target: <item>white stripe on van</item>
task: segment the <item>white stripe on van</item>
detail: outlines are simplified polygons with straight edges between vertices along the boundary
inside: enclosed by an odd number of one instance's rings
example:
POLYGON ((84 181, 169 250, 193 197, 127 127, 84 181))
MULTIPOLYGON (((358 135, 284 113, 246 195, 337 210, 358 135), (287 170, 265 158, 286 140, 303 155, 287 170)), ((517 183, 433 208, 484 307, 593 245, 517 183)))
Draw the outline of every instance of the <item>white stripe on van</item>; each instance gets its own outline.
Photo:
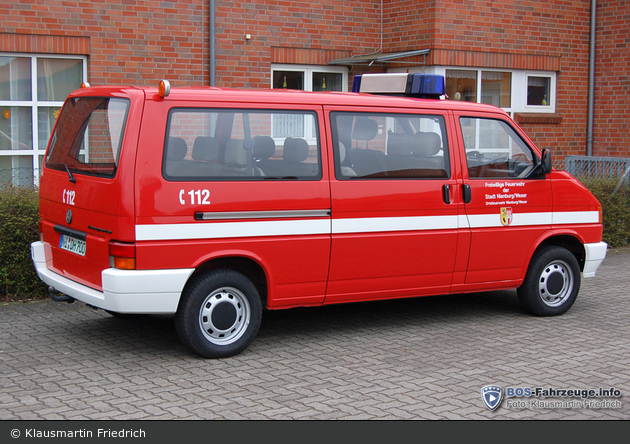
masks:
MULTIPOLYGON (((487 215, 474 215, 393 217, 357 218, 334 219, 324 218, 313 219, 222 222, 172 224, 156 224, 136 225, 136 241, 237 238, 252 237, 317 235, 410 231, 449 230, 460 228, 485 228, 502 227, 499 213, 487 215)), ((599 223, 599 214, 596 210, 591 212, 572 212, 514 213, 510 226, 534 226, 541 225, 599 223)))
POLYGON ((553 224, 567 224, 590 223, 599 223, 599 219, 600 215, 598 211, 577 211, 573 212, 553 212, 553 224))
POLYGON ((331 222, 329 218, 310 220, 288 220, 229 222, 169 224, 136 225, 136 241, 157 240, 211 239, 243 237, 288 236, 331 234, 331 222))
POLYGON ((332 233, 336 234, 353 233, 384 232, 437 230, 444 229, 455 229, 459 228, 459 217, 456 215, 452 216, 431 216, 409 217, 386 217, 364 218, 332 219, 332 233))

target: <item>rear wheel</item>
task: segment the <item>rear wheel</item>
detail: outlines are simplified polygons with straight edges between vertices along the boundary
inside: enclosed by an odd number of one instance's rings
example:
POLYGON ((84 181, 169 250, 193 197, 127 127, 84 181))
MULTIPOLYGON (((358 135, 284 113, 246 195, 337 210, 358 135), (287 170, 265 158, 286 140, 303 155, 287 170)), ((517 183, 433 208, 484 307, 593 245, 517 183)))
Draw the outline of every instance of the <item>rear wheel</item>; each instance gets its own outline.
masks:
POLYGON ((518 288, 517 293, 522 306, 531 313, 538 316, 550 316, 563 314, 573 305, 579 291, 581 280, 579 264, 574 255, 564 247, 550 246, 544 248, 535 254, 531 261, 523 284, 518 288))
POLYGON ((262 304, 257 290, 250 280, 240 273, 230 270, 212 270, 201 275, 185 290, 175 317, 175 324, 178 335, 185 345, 202 356, 210 358, 221 358, 235 355, 246 349, 256 335, 260 326, 262 311, 262 304))

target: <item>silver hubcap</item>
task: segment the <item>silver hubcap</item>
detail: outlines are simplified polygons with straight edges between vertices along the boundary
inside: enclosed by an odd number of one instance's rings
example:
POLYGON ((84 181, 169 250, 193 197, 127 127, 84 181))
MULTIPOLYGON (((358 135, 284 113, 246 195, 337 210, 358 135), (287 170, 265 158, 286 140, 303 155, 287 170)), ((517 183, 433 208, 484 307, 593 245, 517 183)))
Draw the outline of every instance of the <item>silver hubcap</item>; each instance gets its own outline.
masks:
POLYGON ((223 287, 212 292, 205 300, 201 308, 199 315, 199 324, 202 331, 207 340, 216 345, 228 345, 233 343, 239 339, 246 331, 251 317, 251 310, 247 299, 243 293, 236 288, 228 287, 223 287))
POLYGON ((544 303, 548 306, 555 307, 562 305, 569 297, 573 291, 574 281, 573 273, 569 265, 565 262, 560 260, 556 260, 547 265, 541 274, 538 287, 539 295, 544 303))

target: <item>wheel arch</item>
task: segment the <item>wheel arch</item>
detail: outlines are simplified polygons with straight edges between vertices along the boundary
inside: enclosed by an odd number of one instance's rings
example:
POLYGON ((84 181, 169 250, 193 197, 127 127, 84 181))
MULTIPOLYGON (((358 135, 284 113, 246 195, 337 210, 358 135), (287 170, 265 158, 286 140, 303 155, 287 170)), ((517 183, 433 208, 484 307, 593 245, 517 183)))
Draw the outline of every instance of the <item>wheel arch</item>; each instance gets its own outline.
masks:
POLYGON ((208 271, 219 269, 225 269, 239 272, 249 279, 255 286, 260 296, 263 307, 267 306, 268 292, 269 285, 267 272, 259 260, 253 258, 242 253, 232 253, 216 257, 209 258, 199 263, 185 285, 182 293, 186 291, 187 287, 201 275, 208 271))
POLYGON ((581 272, 584 268, 585 252, 582 241, 574 234, 566 233, 559 234, 555 233, 541 241, 529 257, 528 266, 534 256, 542 249, 548 246, 556 246, 564 248, 571 252, 578 262, 581 272))

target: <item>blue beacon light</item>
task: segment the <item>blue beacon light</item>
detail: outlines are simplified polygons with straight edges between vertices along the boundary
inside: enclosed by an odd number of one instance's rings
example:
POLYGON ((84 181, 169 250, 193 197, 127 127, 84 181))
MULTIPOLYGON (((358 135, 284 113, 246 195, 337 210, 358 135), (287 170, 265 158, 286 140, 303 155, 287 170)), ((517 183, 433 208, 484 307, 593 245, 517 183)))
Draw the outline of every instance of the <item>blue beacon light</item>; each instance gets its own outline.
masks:
POLYGON ((352 92, 356 92, 425 98, 439 99, 440 97, 445 95, 445 86, 444 77, 440 75, 413 73, 367 73, 354 76, 352 92))

